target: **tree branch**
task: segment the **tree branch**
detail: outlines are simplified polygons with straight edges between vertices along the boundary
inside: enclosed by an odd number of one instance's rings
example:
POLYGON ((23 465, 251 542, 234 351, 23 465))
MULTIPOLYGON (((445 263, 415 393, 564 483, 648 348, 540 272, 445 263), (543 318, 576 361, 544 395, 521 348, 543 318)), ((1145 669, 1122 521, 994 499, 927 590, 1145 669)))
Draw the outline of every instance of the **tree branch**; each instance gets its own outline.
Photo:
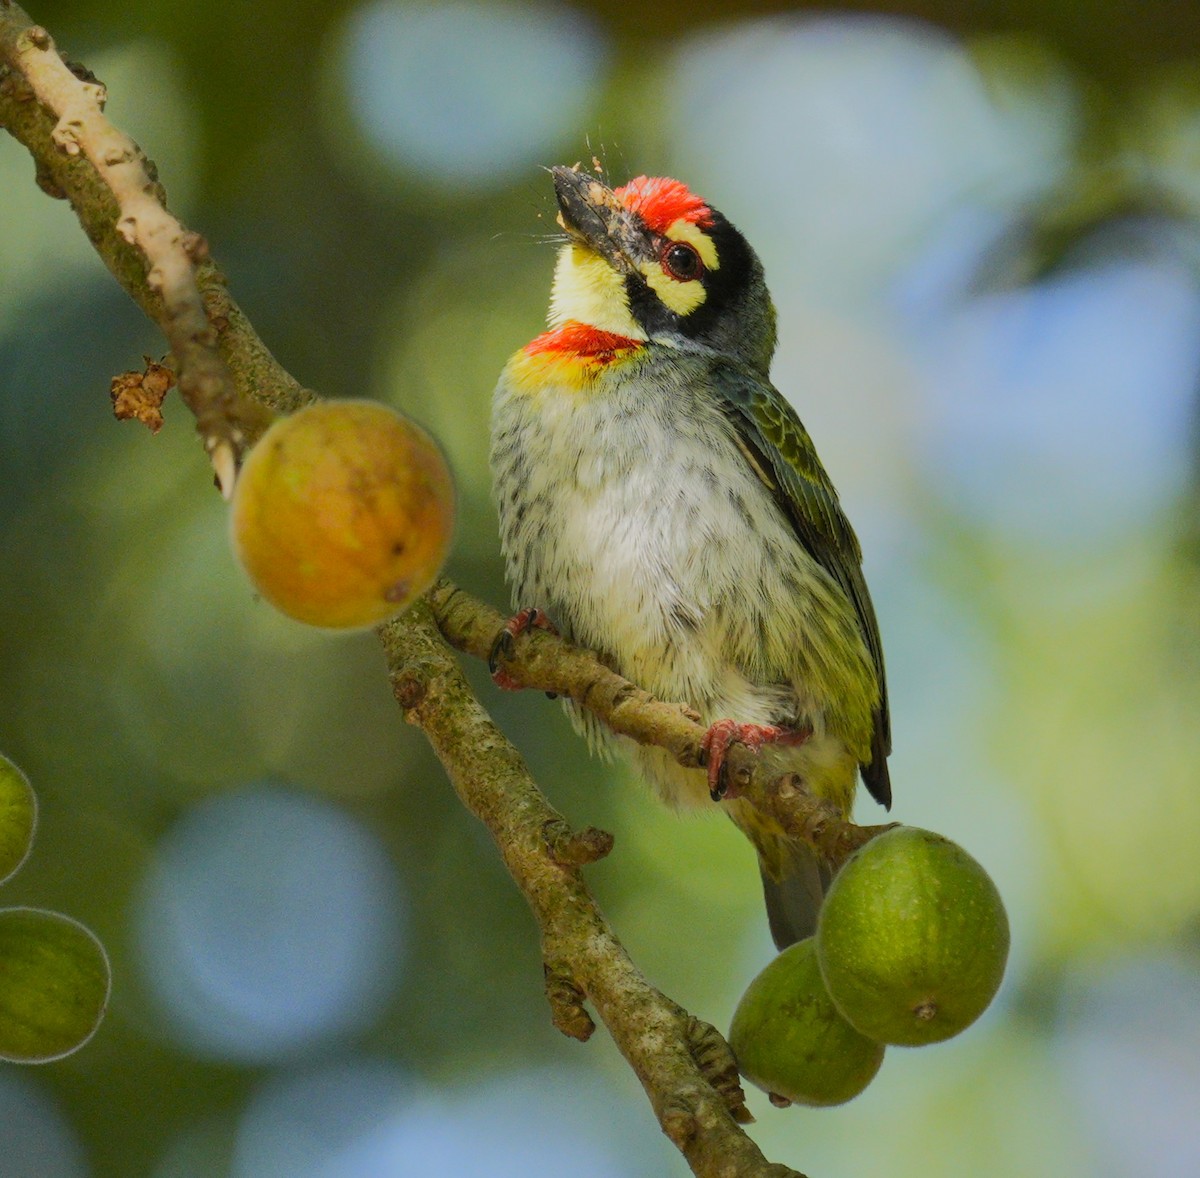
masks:
POLYGON ((269 419, 259 406, 287 412, 314 398, 277 364, 228 293, 223 277, 209 259, 205 238, 184 228, 167 210, 157 171, 138 146, 102 114, 107 90, 86 69, 68 66, 56 51, 51 36, 11 0, 0 2, 0 122, 35 158, 37 184, 51 196, 68 199, 95 248, 119 282, 163 332, 174 357, 181 396, 191 410, 225 498, 230 495, 240 453, 260 435, 269 419))
MULTIPOLYGON (((534 628, 514 639, 512 653, 503 660, 506 674, 521 687, 546 691, 569 698, 601 719, 612 731, 643 744, 663 747, 684 767, 700 767, 706 760, 701 745, 706 730, 696 713, 685 704, 662 702, 607 667, 591 652, 573 646, 552 633, 534 628)), ((727 766, 741 797, 775 820, 785 832, 810 844, 834 867, 865 843, 893 825, 859 826, 844 819, 833 806, 795 787, 789 776, 772 778, 760 772, 757 752, 737 743, 728 751, 727 766)), ((442 577, 427 595, 436 621, 451 646, 487 661, 507 618, 442 577)))
MULTIPOLYGON (((552 1018, 563 1032, 584 1040, 594 1028, 583 1002, 590 1002, 644 1086, 661 1126, 697 1175, 799 1178, 794 1170, 768 1162, 738 1124, 749 1119, 732 1055, 721 1036, 650 986, 635 968, 581 879, 580 866, 609 852, 611 837, 592 829, 574 833, 538 790, 519 756, 474 697, 438 628, 460 649, 485 658, 505 619, 445 581, 427 599, 379 630, 394 694, 407 719, 424 730, 462 801, 487 827, 540 927, 552 1018)), ((103 88, 86 72, 64 66, 47 35, 12 0, 0 0, 0 124, 29 149, 35 161, 38 183, 51 195, 68 199, 94 246, 120 283, 164 333, 174 355, 183 394, 227 492, 241 447, 255 439, 267 420, 254 406, 287 412, 313 399, 274 359, 231 297, 203 242, 167 213, 151 162, 102 115, 103 88)), ((518 639, 506 668, 520 682, 569 695, 627 737, 664 746, 685 765, 700 765, 702 728, 686 707, 655 700, 589 655, 541 632, 518 639)), ((821 847, 833 848, 848 826, 777 790, 775 794, 785 826, 821 847)))
POLYGON ((736 1122, 748 1119, 732 1056, 720 1036, 649 985, 634 966, 584 884, 576 866, 562 862, 546 832, 561 832, 567 825, 536 787, 523 761, 473 695, 458 664, 439 635, 429 603, 423 600, 400 618, 380 628, 393 691, 408 720, 424 730, 463 802, 490 830, 508 870, 529 903, 541 931, 548 990, 556 1025, 576 1038, 587 1038, 592 1029, 581 1002, 590 1001, 645 1089, 661 1125, 697 1175, 759 1175, 783 1178, 796 1172, 769 1163, 736 1122))

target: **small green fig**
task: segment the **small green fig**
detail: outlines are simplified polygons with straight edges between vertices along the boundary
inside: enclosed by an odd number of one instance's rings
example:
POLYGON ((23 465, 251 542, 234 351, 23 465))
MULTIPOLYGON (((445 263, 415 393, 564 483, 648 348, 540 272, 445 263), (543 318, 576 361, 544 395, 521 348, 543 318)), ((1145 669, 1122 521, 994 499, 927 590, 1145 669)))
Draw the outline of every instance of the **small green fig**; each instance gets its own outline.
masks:
POLYGON ((884 1047, 860 1034, 837 1011, 821 978, 812 937, 787 947, 753 979, 737 1006, 731 1025, 729 1043, 744 1077, 776 1098, 812 1106, 830 1106, 844 1103, 860 1093, 870 1083, 882 1063, 884 1047))
POLYGON ((0 909, 0 1060, 19 1063, 40 1063, 58 1059, 78 1049, 91 1037, 103 1018, 110 991, 111 975, 108 957, 102 945, 85 926, 60 913, 25 907, 0 909))
POLYGON ((35 794, 23 772, 6 757, 0 754, 0 884, 9 878, 23 863, 31 848, 37 819, 37 806, 35 794))
POLYGON ((942 1041, 964 1030, 985 1011, 1001 984, 1009 947, 1009 925, 1002 901, 992 879, 967 852, 947 838, 930 831, 902 826, 876 837, 851 856, 835 878, 821 908, 815 940, 822 977, 836 1007, 854 1027, 869 1037, 888 1044, 916 1046, 942 1041))

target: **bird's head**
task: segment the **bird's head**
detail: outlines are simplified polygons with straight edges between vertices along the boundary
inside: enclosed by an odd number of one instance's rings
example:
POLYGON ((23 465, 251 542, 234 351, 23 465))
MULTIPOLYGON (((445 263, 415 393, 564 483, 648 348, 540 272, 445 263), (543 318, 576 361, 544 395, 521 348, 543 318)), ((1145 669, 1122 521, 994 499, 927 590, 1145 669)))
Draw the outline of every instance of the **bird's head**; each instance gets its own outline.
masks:
POLYGON ((550 307, 551 326, 577 321, 596 329, 632 338, 672 342, 693 341, 735 358, 766 374, 775 345, 775 315, 757 256, 732 224, 676 179, 641 176, 614 190, 583 171, 561 166, 552 168, 560 221, 570 238, 559 254, 550 307))

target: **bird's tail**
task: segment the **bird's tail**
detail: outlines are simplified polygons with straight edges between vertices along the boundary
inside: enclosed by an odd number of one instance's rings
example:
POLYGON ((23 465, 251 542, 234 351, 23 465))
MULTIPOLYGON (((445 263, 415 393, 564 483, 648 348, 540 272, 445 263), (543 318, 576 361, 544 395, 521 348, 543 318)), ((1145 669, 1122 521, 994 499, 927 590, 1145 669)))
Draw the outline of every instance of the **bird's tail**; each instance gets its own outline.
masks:
POLYGON ((727 813, 757 849, 770 930, 777 947, 781 950, 815 933, 818 912, 833 875, 832 870, 806 842, 787 836, 780 828, 742 800, 726 802, 727 813))
POLYGON ((770 930, 778 950, 815 934, 819 909, 832 878, 832 872, 828 864, 819 859, 816 853, 807 843, 797 840, 782 842, 772 864, 760 853, 760 868, 770 930))

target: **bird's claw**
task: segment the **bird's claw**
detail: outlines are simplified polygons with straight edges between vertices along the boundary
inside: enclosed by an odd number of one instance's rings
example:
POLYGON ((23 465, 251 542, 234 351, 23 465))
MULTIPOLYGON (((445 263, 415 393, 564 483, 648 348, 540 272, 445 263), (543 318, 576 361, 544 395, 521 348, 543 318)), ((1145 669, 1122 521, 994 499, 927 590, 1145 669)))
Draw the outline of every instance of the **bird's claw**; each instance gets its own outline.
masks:
POLYGON ((700 746, 705 754, 710 797, 715 802, 740 796, 740 789, 730 782, 726 762, 729 746, 739 742, 752 750, 759 750, 763 745, 772 743, 793 744, 804 743, 810 736, 809 731, 784 728, 778 726, 742 723, 729 719, 723 719, 711 724, 703 738, 700 746))
POLYGON ((520 610, 510 618, 497 636, 489 652, 488 661, 489 672, 496 685, 505 690, 520 690, 523 685, 506 672, 501 664, 512 655, 515 648, 515 639, 535 627, 557 635, 557 629, 544 612, 534 607, 520 610))
POLYGON ((489 672, 494 678, 498 672, 501 660, 510 656, 512 652, 514 643, 512 634, 505 627, 499 634, 492 645, 488 658, 489 672))

